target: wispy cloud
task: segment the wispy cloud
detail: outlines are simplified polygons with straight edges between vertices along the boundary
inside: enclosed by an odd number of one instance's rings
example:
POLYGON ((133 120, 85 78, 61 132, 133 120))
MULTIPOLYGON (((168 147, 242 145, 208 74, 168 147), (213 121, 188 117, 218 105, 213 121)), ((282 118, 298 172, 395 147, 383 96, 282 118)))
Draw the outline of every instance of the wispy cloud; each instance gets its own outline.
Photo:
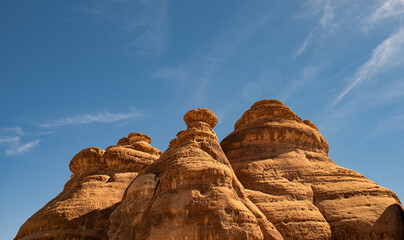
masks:
POLYGON ((287 92, 282 95, 283 96, 282 100, 285 101, 298 91, 301 88, 314 79, 318 73, 322 68, 322 66, 318 65, 309 65, 305 67, 301 73, 301 77, 295 81, 292 82, 288 87, 287 92))
POLYGON ((326 0, 328 1, 325 1, 323 9, 323 14, 319 22, 320 25, 324 28, 328 26, 330 26, 329 25, 333 19, 335 15, 334 10, 330 3, 330 0, 326 0))
POLYGON ((370 79, 374 75, 382 71, 386 71, 390 69, 394 68, 398 66, 403 66, 404 62, 404 27, 393 34, 388 38, 378 45, 372 52, 371 56, 356 72, 351 82, 336 98, 333 103, 334 106, 340 102, 349 92, 363 82, 370 79))
POLYGON ((172 82, 179 82, 183 83, 184 87, 188 84, 193 84, 192 89, 195 89, 191 92, 192 96, 189 101, 193 103, 200 103, 207 99, 206 95, 209 91, 210 82, 215 78, 215 74, 218 69, 229 61, 233 57, 238 54, 243 44, 264 28, 268 26, 268 23, 272 15, 271 13, 270 4, 264 1, 258 1, 253 4, 249 3, 244 4, 237 8, 220 26, 217 36, 213 37, 213 41, 207 42, 199 47, 200 51, 189 56, 189 58, 176 66, 166 66, 157 68, 155 72, 151 75, 151 78, 172 80, 172 82))
POLYGON ((396 16, 404 14, 404 0, 387 0, 385 1, 379 1, 379 4, 376 9, 371 15, 368 19, 369 23, 372 23, 380 21, 387 18, 396 16))
POLYGON ((386 119, 379 122, 378 128, 375 134, 386 133, 401 131, 404 131, 404 114, 400 114, 398 115, 397 115, 389 117, 386 119))
POLYGON ((106 31, 118 37, 125 42, 124 45, 126 53, 132 53, 143 56, 159 56, 167 50, 169 30, 168 19, 168 11, 167 0, 146 0, 122 1, 101 0, 95 1, 91 4, 83 4, 74 8, 75 12, 79 12, 94 17, 93 23, 102 27, 113 26, 106 31))
POLYGON ((11 145, 11 147, 5 151, 7 155, 20 155, 26 152, 35 147, 40 143, 40 139, 39 139, 25 143, 21 143, 18 141, 11 145))
POLYGON ((313 37, 313 32, 314 31, 310 32, 308 36, 307 36, 302 44, 296 53, 296 56, 298 56, 302 54, 306 49, 309 43, 313 37))
POLYGON ((325 4, 327 0, 307 0, 303 2, 303 7, 301 11, 293 17, 299 20, 304 19, 316 17, 324 11, 324 4, 325 4))
POLYGON ((8 128, 2 128, 0 131, 0 145, 5 151, 6 155, 21 155, 26 152, 38 145, 41 139, 37 139, 33 141, 23 141, 23 138, 28 135, 34 135, 23 131, 21 127, 10 127, 8 128))
POLYGON ((321 12, 321 16, 317 24, 310 32, 307 36, 304 41, 294 55, 297 57, 301 55, 306 49, 311 41, 315 36, 320 29, 324 29, 330 26, 331 23, 335 16, 334 9, 329 0, 312 0, 305 3, 307 10, 297 16, 298 19, 302 18, 311 17, 321 12))
POLYGON ((18 136, 3 136, 1 137, 0 138, 0 144, 3 143, 14 143, 19 141, 20 139, 20 137, 18 136))
POLYGON ((1 129, 1 133, 5 134, 9 134, 21 136, 25 135, 25 132, 21 129, 23 128, 16 126, 18 127, 11 127, 3 128, 1 129))
MULTIPOLYGON (((327 107, 324 113, 324 117, 321 128, 326 130, 329 133, 337 133, 342 126, 352 121, 357 117, 365 113, 374 109, 391 109, 392 107, 397 106, 401 109, 404 103, 404 79, 402 78, 391 79, 383 82, 374 82, 374 84, 367 84, 362 87, 357 89, 347 101, 346 103, 331 107, 327 107)), ((388 125, 389 121, 384 121, 388 119, 396 119, 396 117, 389 117, 391 112, 386 112, 382 110, 379 110, 378 115, 382 114, 382 122, 376 126, 374 132, 369 132, 369 138, 394 129, 400 130, 399 124, 391 124, 390 128, 388 125)), ((380 116, 374 116, 372 121, 376 124, 380 116)))
POLYGON ((395 18, 397 21, 389 25, 388 28, 393 28, 398 25, 402 27, 402 18, 404 15, 404 0, 361 0, 349 1, 343 0, 339 1, 323 0, 306 0, 303 5, 303 9, 294 17, 300 21, 303 19, 314 19, 318 21, 312 28, 298 49, 295 54, 296 57, 302 54, 311 44, 314 41, 321 46, 322 41, 336 32, 340 32, 359 33, 369 33, 369 30, 382 21, 395 18))
POLYGON ((37 146, 38 146, 41 141, 40 136, 51 134, 53 133, 47 130, 49 129, 73 125, 78 125, 96 123, 107 123, 129 121, 141 116, 141 114, 132 109, 131 111, 124 113, 111 113, 105 110, 105 111, 93 114, 88 113, 70 117, 63 118, 52 121, 45 122, 36 126, 36 130, 34 129, 30 131, 25 131, 19 126, 16 127, 0 128, 0 148, 4 149, 7 156, 18 155, 22 155, 37 146))
MULTIPOLYGON (((336 86, 341 86, 338 79, 343 79, 347 80, 337 94, 331 95, 330 103, 324 111, 324 122, 326 130, 337 129, 362 114, 382 106, 393 106, 403 104, 404 85, 400 84, 404 60, 404 32, 403 28, 404 6, 404 0, 357 0, 353 1, 343 0, 339 1, 319 0, 307 0, 297 17, 299 21, 303 19, 316 20, 315 25, 309 30, 308 34, 295 53, 296 57, 306 52, 312 46, 316 46, 317 54, 306 61, 311 65, 336 66, 348 55, 353 61, 344 62, 343 68, 333 75, 327 77, 338 80, 332 84, 334 90, 336 86), (382 37, 382 41, 372 49, 368 50, 368 44, 361 44, 368 39, 377 39, 373 36, 382 37), (358 53, 364 50, 370 53, 366 60, 358 60, 358 53), (361 61, 358 67, 351 72, 353 64, 356 64, 361 61), (375 28, 380 24, 384 29, 375 28), (346 38, 349 34, 353 37, 346 38)), ((294 83, 299 85, 299 80, 294 83)), ((387 118, 390 113, 385 113, 387 118)))
POLYGON ((66 126, 73 125, 85 124, 94 123, 108 123, 120 121, 124 120, 128 120, 137 118, 141 116, 141 114, 133 110, 131 112, 125 113, 111 113, 108 111, 100 112, 102 113, 90 114, 88 113, 75 116, 58 119, 54 121, 51 121, 40 124, 39 126, 45 128, 53 128, 66 126))
POLYGON ((167 67, 163 67, 154 72, 152 76, 151 77, 155 79, 166 79, 175 81, 180 82, 185 82, 190 77, 189 74, 189 68, 187 71, 186 67, 182 66, 175 67, 171 67, 165 66, 167 67))

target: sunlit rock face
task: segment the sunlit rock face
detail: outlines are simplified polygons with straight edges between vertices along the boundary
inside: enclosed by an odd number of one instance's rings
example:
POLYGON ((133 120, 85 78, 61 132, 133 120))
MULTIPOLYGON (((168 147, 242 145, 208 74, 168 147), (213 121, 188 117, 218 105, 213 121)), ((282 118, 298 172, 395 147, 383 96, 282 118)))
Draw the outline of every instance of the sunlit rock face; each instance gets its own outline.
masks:
POLYGON ((254 104, 235 124, 235 130, 231 133, 221 142, 221 146, 232 166, 237 177, 245 188, 249 198, 266 216, 269 221, 273 223, 284 239, 404 239, 404 215, 402 206, 396 195, 390 190, 379 186, 362 175, 354 171, 336 165, 328 156, 328 144, 313 123, 307 120, 303 121, 286 106, 282 102, 275 100, 263 100, 254 104))
POLYGON ((235 130, 220 143, 213 129, 217 122, 215 114, 207 109, 190 110, 184 117, 187 129, 179 132, 164 154, 150 145, 150 136, 135 132, 119 140, 117 144, 104 149, 92 148, 84 149, 74 156, 70 163, 70 168, 73 174, 61 193, 47 204, 24 223, 15 239, 100 240, 164 239, 203 239, 320 240, 359 240, 404 239, 404 214, 402 204, 393 192, 380 186, 354 171, 336 165, 328 156, 328 144, 312 122, 301 119, 279 100, 264 100, 256 103, 235 123, 235 130))
POLYGON ((159 159, 143 170, 139 174, 128 187, 119 206, 111 215, 111 225, 108 233, 109 239, 242 239, 283 239, 279 233, 267 219, 263 213, 247 198, 243 187, 237 179, 228 160, 221 149, 216 135, 212 129, 217 124, 217 117, 208 109, 197 109, 187 113, 184 117, 188 130, 178 132, 176 139, 172 140, 168 149, 159 159))
POLYGON ((151 139, 146 135, 138 133, 132 133, 127 137, 121 139, 116 146, 110 146, 105 150, 93 147, 82 150, 74 156, 70 163, 70 169, 73 173, 70 180, 66 183, 62 192, 26 221, 20 229, 15 239, 61 239, 65 240, 72 239, 78 240, 83 239, 108 239, 107 234, 107 229, 109 225, 109 216, 121 200, 123 194, 128 185, 144 167, 148 166, 161 155, 161 151, 149 145, 151 139))

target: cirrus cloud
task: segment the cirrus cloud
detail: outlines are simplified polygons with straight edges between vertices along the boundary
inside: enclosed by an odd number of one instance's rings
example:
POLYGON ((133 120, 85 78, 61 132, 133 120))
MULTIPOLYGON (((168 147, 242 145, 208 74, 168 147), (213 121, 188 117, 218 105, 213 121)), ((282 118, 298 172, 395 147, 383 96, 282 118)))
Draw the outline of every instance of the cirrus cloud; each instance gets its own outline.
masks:
POLYGON ((85 124, 94 123, 108 123, 138 118, 141 114, 133 110, 127 113, 111 113, 106 110, 102 112, 94 114, 87 113, 75 116, 67 117, 43 123, 38 126, 45 128, 53 128, 66 126, 73 125, 85 124))

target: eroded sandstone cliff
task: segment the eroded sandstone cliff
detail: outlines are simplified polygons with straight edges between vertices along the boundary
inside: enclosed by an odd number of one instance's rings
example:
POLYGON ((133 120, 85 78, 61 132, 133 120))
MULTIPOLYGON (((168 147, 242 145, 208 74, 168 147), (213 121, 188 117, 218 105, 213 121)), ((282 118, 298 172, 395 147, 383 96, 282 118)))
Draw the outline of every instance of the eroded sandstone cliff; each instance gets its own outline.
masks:
POLYGON ((213 129, 217 122, 215 114, 206 108, 189 111, 184 117, 187 129, 178 133, 164 153, 150 145, 150 138, 144 134, 132 133, 106 149, 90 148, 81 151, 70 161, 70 169, 74 173, 62 192, 24 223, 15 239, 108 239, 121 240, 144 239, 263 239, 308 240, 312 239, 333 240, 359 239, 364 240, 404 240, 404 214, 402 205, 396 195, 390 190, 379 186, 359 173, 339 166, 328 157, 329 145, 312 122, 301 119, 279 100, 263 100, 256 103, 236 122, 234 130, 220 144, 213 129))
POLYGON ((107 229, 109 225, 109 217, 112 211, 117 207, 127 186, 142 169, 149 165, 161 155, 161 151, 149 145, 151 141, 149 136, 139 133, 131 133, 128 137, 122 138, 117 145, 111 146, 105 150, 93 147, 82 150, 74 156, 70 163, 70 169, 73 173, 70 180, 66 183, 63 191, 24 223, 17 234, 16 239, 58 239, 62 240, 77 239, 107 239, 107 229))
POLYGON ((235 130, 220 143, 240 181, 247 190, 249 197, 276 227, 285 239, 404 239, 404 216, 400 202, 396 195, 390 190, 379 186, 362 175, 354 171, 336 165, 328 156, 328 144, 313 123, 307 120, 303 121, 279 100, 264 100, 256 103, 235 123, 235 130))
POLYGON ((143 170, 127 189, 120 205, 111 216, 111 225, 109 232, 109 239, 268 239, 283 239, 279 233, 256 206, 247 198, 243 187, 237 179, 230 164, 221 149, 216 135, 212 129, 217 124, 217 117, 208 109, 197 109, 187 113, 184 117, 188 130, 180 131, 167 150, 158 160, 143 170))

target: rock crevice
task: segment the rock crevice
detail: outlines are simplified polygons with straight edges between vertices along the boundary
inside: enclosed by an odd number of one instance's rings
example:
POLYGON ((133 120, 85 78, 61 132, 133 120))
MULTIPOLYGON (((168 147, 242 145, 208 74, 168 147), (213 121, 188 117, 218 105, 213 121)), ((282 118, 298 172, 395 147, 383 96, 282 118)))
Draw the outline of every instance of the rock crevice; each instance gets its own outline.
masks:
POLYGON ((79 240, 101 239, 106 240, 157 239, 207 239, 313 240, 380 239, 404 240, 404 213, 400 200, 391 190, 381 187, 355 171, 338 166, 328 155, 329 145, 315 125, 309 120, 303 120, 288 107, 278 100, 262 100, 252 105, 235 124, 234 129, 220 144, 213 129, 218 122, 216 115, 212 111, 202 108, 189 111, 184 117, 187 128, 176 135, 164 153, 152 146, 150 137, 141 133, 132 133, 118 141, 116 145, 103 149, 93 147, 82 150, 74 156, 69 165, 72 175, 61 193, 26 221, 20 229, 15 239, 38 240, 50 239, 79 240))
POLYGON ((25 222, 17 234, 16 239, 32 240, 35 239, 54 239, 73 240, 107 239, 107 231, 109 224, 110 215, 118 205, 127 186, 136 176, 142 169, 149 165, 161 155, 161 151, 149 145, 151 139, 146 135, 138 133, 131 133, 129 136, 119 140, 117 145, 109 147, 105 150, 93 147, 82 150, 73 157, 69 165, 72 172, 71 179, 66 183, 63 191, 25 222))
POLYGON ((189 112, 183 117, 187 125, 187 130, 178 132, 176 139, 157 161, 144 169, 128 188, 120 205, 111 216, 112 225, 109 230, 109 239, 267 239, 283 239, 279 233, 256 206, 247 198, 243 187, 238 181, 225 155, 221 149, 215 133, 212 129, 217 121, 216 116, 210 111, 206 109, 197 109, 189 112), (147 188, 150 184, 144 182, 152 182, 151 189, 156 189, 144 195, 131 193, 136 189, 147 188), (154 178, 159 175, 159 184, 147 179, 154 178))
POLYGON ((223 149, 240 181, 248 191, 250 199, 254 202, 281 233, 284 239, 402 239, 404 229, 403 225, 401 204, 395 194, 388 189, 379 186, 362 175, 351 170, 340 167, 328 157, 328 144, 313 123, 308 120, 303 121, 279 100, 264 100, 256 103, 236 122, 234 131, 227 136, 221 143, 223 149), (401 207, 391 211, 389 216, 393 216, 380 221, 383 211, 396 204, 401 207))

